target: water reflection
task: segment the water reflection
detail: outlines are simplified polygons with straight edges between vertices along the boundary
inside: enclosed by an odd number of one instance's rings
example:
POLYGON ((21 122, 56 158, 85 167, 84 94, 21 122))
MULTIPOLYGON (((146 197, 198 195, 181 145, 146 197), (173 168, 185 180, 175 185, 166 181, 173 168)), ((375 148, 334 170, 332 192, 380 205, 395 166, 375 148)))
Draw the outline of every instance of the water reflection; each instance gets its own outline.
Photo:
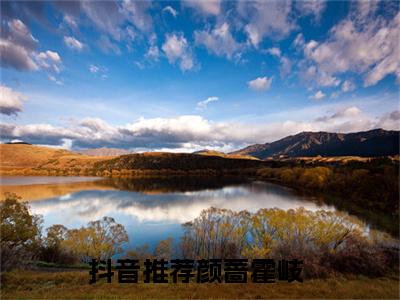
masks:
POLYGON ((82 182, 95 181, 100 179, 97 177, 72 176, 67 177, 55 176, 0 176, 0 185, 13 186, 31 185, 36 184, 58 184, 69 183, 82 182))
POLYGON ((292 193, 286 189, 270 183, 255 182, 213 190, 206 190, 191 192, 174 192, 162 194, 149 194, 117 190, 113 191, 84 191, 30 203, 35 212, 48 216, 62 210, 66 222, 81 223, 100 218, 105 215, 115 214, 129 216, 141 223, 182 223, 197 217, 202 210, 212 206, 222 208, 226 208, 234 210, 247 210, 253 212, 261 208, 269 208, 278 207, 285 210, 302 206, 309 210, 324 209, 333 209, 325 205, 320 206, 292 193))
MULTIPOLYGON (((238 178, 182 178, 146 179, 142 178, 133 180, 104 180, 88 183, 86 188, 82 183, 71 183, 69 188, 63 188, 66 192, 49 197, 38 198, 37 185, 20 186, 25 195, 25 199, 29 200, 29 188, 35 189, 34 201, 30 201, 32 212, 44 216, 44 229, 54 224, 62 224, 70 228, 77 228, 91 221, 107 216, 115 218, 117 222, 123 224, 128 232, 131 247, 137 246, 147 243, 153 246, 160 240, 171 236, 178 240, 182 233, 180 224, 191 220, 197 217, 204 208, 214 207, 231 209, 236 211, 243 210, 254 212, 261 208, 271 208, 276 207, 287 210, 291 208, 304 207, 310 210, 324 209, 333 210, 331 206, 317 204, 310 199, 295 194, 289 189, 274 184, 262 182, 251 182, 238 178)), ((40 188, 56 190, 56 185, 47 185, 40 188)))

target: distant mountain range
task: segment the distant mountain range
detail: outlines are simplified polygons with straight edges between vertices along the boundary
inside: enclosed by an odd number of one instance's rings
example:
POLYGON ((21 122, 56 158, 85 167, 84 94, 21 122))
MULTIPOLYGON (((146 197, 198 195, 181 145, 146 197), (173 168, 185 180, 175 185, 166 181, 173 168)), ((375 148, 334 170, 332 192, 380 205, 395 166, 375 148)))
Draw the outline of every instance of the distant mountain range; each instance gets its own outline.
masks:
MULTIPOLYGON (((327 157, 350 156, 371 157, 399 155, 400 135, 400 131, 391 131, 380 129, 375 129, 368 131, 351 133, 345 134, 341 133, 319 132, 302 132, 298 134, 289 136, 270 143, 260 144, 255 144, 239 150, 227 153, 204 149, 204 150, 193 152, 193 154, 208 156, 216 156, 224 158, 249 159, 259 159, 297 157, 314 157, 318 156, 327 157)), ((88 156, 98 157, 117 156, 129 154, 134 154, 129 150, 117 148, 109 148, 103 147, 73 151, 88 156)), ((14 141, 6 144, 17 145, 31 145, 22 141, 14 141)))
POLYGON ((257 159, 256 157, 248 155, 234 154, 228 154, 223 152, 212 150, 205 149, 201 150, 193 152, 193 154, 195 154, 207 156, 216 156, 225 158, 240 159, 257 159))
POLYGON ((75 151, 75 152, 86 155, 91 156, 117 156, 121 155, 130 154, 133 152, 125 149, 113 148, 109 148, 103 147, 101 148, 94 148, 90 149, 82 150, 75 151))
POLYGON ((240 150, 232 152, 229 154, 250 155, 262 159, 270 158, 291 157, 334 156, 353 156, 372 157, 392 155, 399 155, 399 139, 400 131, 389 131, 381 129, 370 130, 370 131, 351 133, 346 134, 340 133, 318 132, 302 132, 298 134, 286 137, 277 141, 270 143, 252 145, 240 150))

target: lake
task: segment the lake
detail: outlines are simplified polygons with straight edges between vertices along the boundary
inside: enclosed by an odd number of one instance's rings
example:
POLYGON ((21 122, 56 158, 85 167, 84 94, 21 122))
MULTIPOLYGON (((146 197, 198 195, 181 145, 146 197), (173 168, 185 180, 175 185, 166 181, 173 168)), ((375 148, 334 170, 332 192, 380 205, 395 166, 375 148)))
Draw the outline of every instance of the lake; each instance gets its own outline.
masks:
POLYGON ((111 179, 76 177, 12 177, 2 176, 1 181, 1 192, 14 192, 30 203, 32 213, 42 215, 44 220, 43 229, 55 224, 62 224, 69 228, 77 228, 86 224, 90 221, 97 220, 105 216, 113 217, 117 222, 123 224, 128 233, 130 243, 124 247, 132 248, 148 243, 152 249, 158 241, 171 237, 177 242, 182 234, 181 224, 196 218, 202 210, 211 207, 224 208, 237 211, 244 210, 255 212, 261 208, 278 208, 286 210, 301 207, 311 210, 334 210, 333 206, 325 205, 312 198, 299 195, 289 188, 270 183, 258 181, 251 181, 240 178, 222 178, 184 177, 125 179, 111 179))

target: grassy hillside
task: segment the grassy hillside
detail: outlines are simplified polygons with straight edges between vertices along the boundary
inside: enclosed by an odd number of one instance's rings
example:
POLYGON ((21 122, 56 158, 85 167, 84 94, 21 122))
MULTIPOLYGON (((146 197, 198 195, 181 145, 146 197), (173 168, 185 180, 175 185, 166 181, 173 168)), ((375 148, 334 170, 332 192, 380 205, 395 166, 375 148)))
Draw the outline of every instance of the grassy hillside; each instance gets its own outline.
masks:
POLYGON ((229 154, 217 151, 211 150, 203 150, 199 151, 193 153, 195 154, 209 156, 216 156, 225 158, 240 159, 250 159, 257 160, 259 159, 255 157, 250 155, 234 154, 229 154))
POLYGON ((174 173, 178 175, 186 174, 187 172, 204 174, 217 173, 236 170, 243 172, 247 169, 252 169, 257 168, 264 163, 256 159, 238 156, 231 157, 229 156, 225 157, 213 155, 185 154, 155 152, 138 154, 131 154, 111 157, 109 156, 90 156, 63 150, 31 145, 19 144, 1 144, 0 149, 1 158, 0 167, 0 174, 7 175, 51 175, 55 176, 74 175, 107 176, 113 175, 117 176, 122 175, 150 175, 169 174, 174 173))
POLYGON ((94 148, 77 151, 78 153, 91 156, 116 156, 128 154, 132 153, 132 151, 126 150, 125 149, 113 148, 101 147, 103 148, 94 148))
POLYGON ((20 174, 26 172, 31 175, 32 171, 51 170, 64 170, 78 168, 91 168, 95 162, 101 161, 106 159, 110 159, 110 157, 95 157, 83 155, 65 150, 39 146, 22 144, 0 144, 0 172, 3 174, 20 174))

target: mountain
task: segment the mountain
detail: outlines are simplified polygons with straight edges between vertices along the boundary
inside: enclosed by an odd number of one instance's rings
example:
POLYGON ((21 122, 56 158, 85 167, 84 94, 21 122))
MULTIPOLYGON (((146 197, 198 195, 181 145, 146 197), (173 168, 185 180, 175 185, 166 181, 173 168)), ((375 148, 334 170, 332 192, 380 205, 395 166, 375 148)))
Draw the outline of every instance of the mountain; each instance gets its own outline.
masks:
POLYGON ((205 150, 196 151, 192 153, 195 154, 207 156, 216 156, 225 158, 242 159, 249 159, 258 160, 258 158, 249 155, 233 154, 229 154, 222 152, 213 150, 203 149, 205 150))
POLYGON ((368 131, 344 134, 342 133, 316 132, 302 132, 298 134, 286 137, 275 142, 262 144, 255 144, 231 153, 231 154, 250 155, 262 159, 273 157, 301 157, 324 156, 354 156, 371 157, 393 155, 399 155, 399 131, 389 131, 381 129, 376 129, 368 131))
POLYGON ((101 148, 96 148, 81 150, 75 152, 79 152, 78 153, 90 156, 116 156, 128 154, 131 154, 132 152, 128 150, 115 148, 109 148, 103 147, 101 148))

